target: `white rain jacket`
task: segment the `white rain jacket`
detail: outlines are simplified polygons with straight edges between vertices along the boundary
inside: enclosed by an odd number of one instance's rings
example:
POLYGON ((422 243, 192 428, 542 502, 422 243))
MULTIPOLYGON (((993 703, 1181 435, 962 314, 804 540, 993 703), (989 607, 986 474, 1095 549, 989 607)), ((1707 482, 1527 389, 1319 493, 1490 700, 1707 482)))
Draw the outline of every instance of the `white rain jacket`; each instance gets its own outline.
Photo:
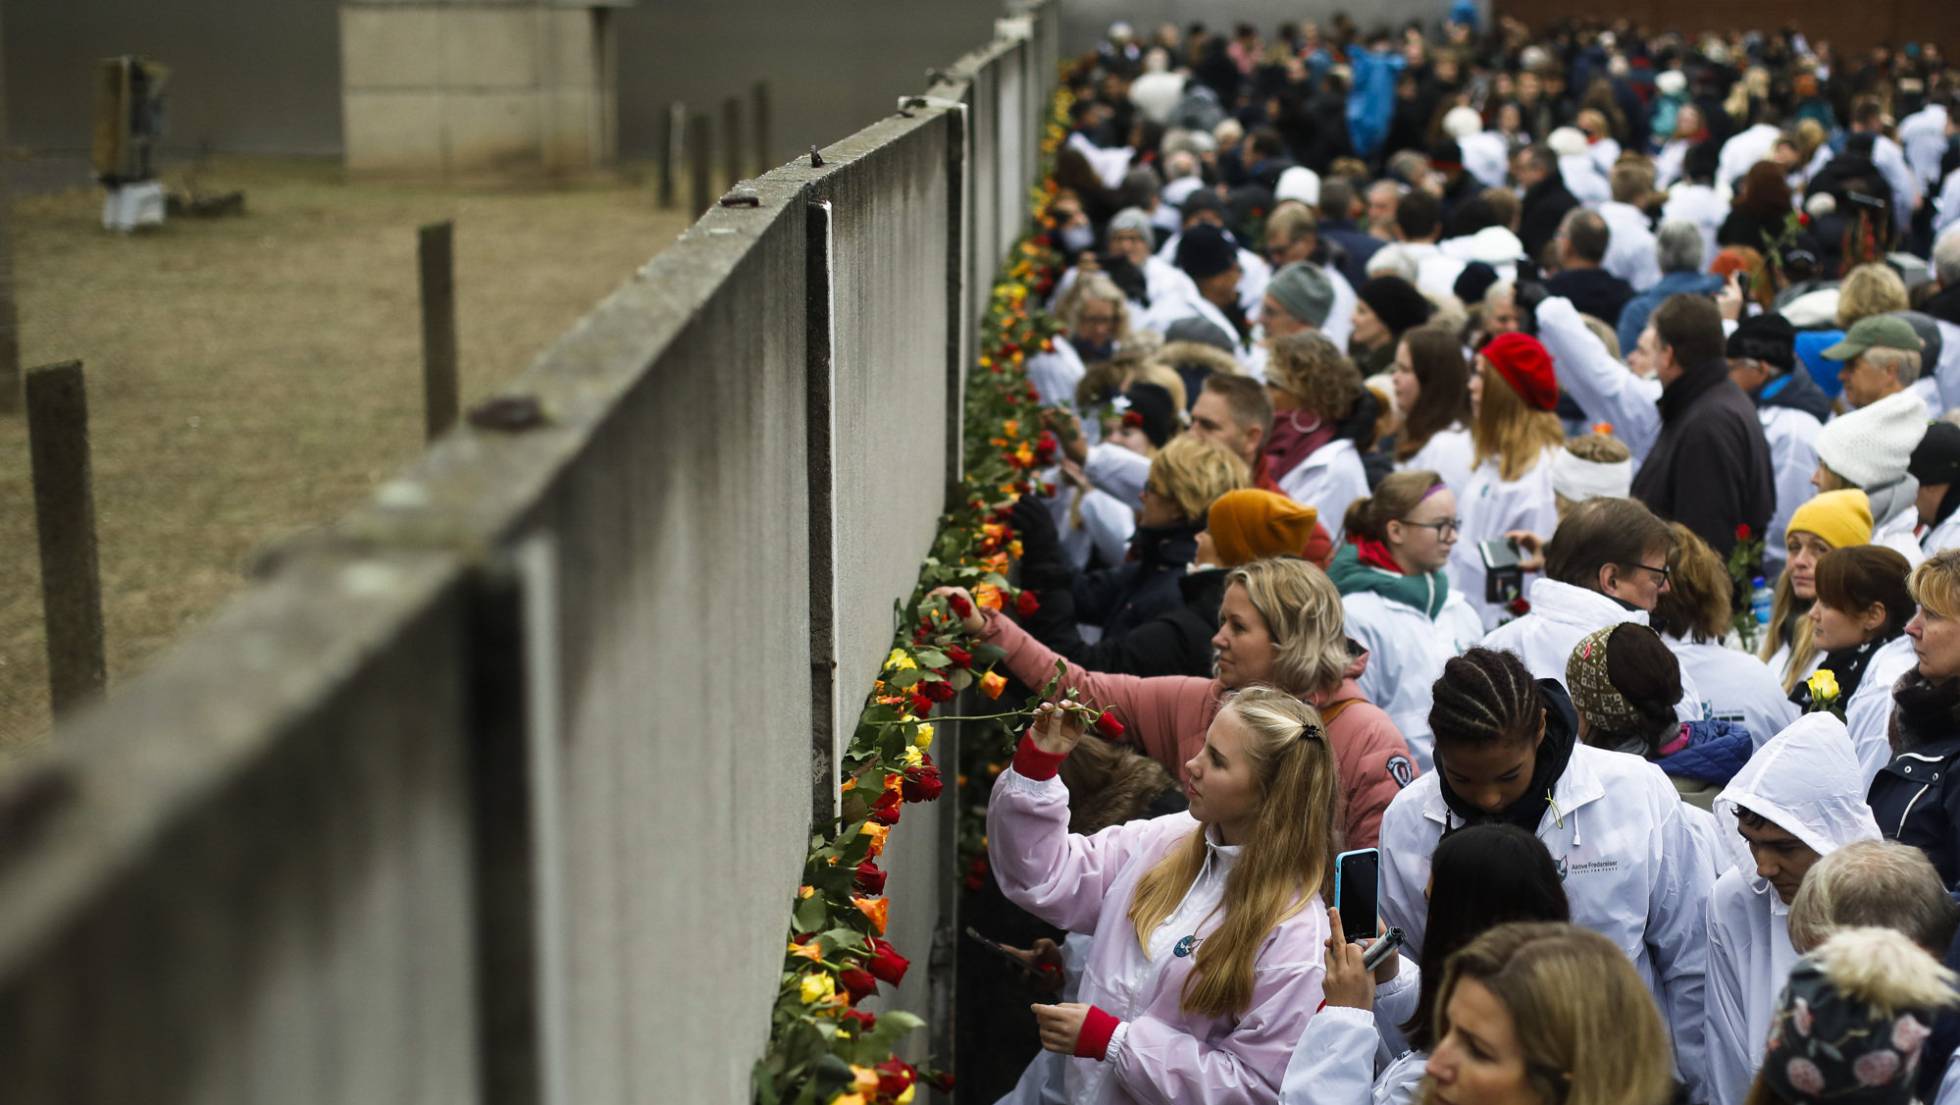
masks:
POLYGON ((1614 435, 1627 445, 1636 464, 1643 460, 1660 434, 1661 420, 1657 404, 1663 387, 1658 381, 1642 378, 1612 356, 1601 340, 1586 327, 1575 307, 1564 296, 1544 299, 1535 312, 1540 340, 1552 357, 1558 383, 1592 422, 1610 422, 1614 435))
POLYGON ((1775 509, 1764 539, 1764 578, 1773 582, 1787 562, 1786 534, 1790 518, 1798 508, 1816 494, 1811 479, 1817 467, 1815 441, 1822 425, 1812 414, 1792 408, 1758 406, 1758 415, 1771 456, 1775 495, 1775 509))
POLYGON ((1472 470, 1467 486, 1458 493, 1458 505, 1463 524, 1447 570, 1454 586, 1465 595, 1487 629, 1495 628, 1510 614, 1500 605, 1484 601, 1487 574, 1477 547, 1479 542, 1502 540, 1506 532, 1519 530, 1542 534, 1551 534, 1558 522, 1552 480, 1552 460, 1555 447, 1550 447, 1522 477, 1511 481, 1502 480, 1496 459, 1487 460, 1472 470))
MULTIPOLYGON (((1712 859, 1691 832, 1676 788, 1660 768, 1639 757, 1578 744, 1553 790, 1553 806, 1545 812, 1537 831, 1563 877, 1574 923, 1606 936, 1628 956, 1647 984, 1673 1034, 1677 1068, 1689 1084, 1691 1100, 1706 1101, 1702 1031, 1707 902, 1714 875, 1712 859)), ((1382 909, 1386 923, 1405 929, 1411 954, 1419 959, 1427 912, 1425 893, 1433 853, 1445 829, 1457 823, 1440 791, 1440 771, 1421 775, 1388 806, 1381 823, 1382 909)))
POLYGON ((1715 808, 1738 858, 1718 879, 1708 905, 1708 941, 1706 1033, 1713 1105, 1741 1105, 1753 1080, 1782 985, 1797 957, 1787 933, 1788 909, 1770 883, 1756 876, 1754 862, 1733 826, 1738 805, 1769 820, 1822 855, 1855 841, 1880 839, 1843 725, 1827 713, 1806 714, 1759 749, 1716 800, 1715 808))
POLYGON ((1376 987, 1373 1011, 1337 1006, 1325 1006, 1309 1021, 1282 1079, 1279 1105, 1407 1105, 1415 1099, 1428 1054, 1410 1051, 1399 1027, 1414 1014, 1420 993, 1420 972, 1417 964, 1402 956, 1396 977, 1376 987))
POLYGON ((1342 524, 1348 507, 1354 500, 1369 495, 1367 477, 1354 442, 1344 438, 1327 442, 1290 470, 1278 477, 1277 482, 1281 491, 1296 502, 1316 509, 1320 520, 1334 541, 1340 541, 1342 524))
POLYGON ((1927 557, 1949 548, 1960 547, 1960 511, 1957 511, 1942 522, 1926 531, 1920 538, 1921 547, 1927 557))
POLYGON ((1447 429, 1435 433, 1408 461, 1395 463, 1396 470, 1426 470, 1435 472, 1460 500, 1467 490, 1473 468, 1474 446, 1469 429, 1456 422, 1447 429))
POLYGON ((1037 388, 1040 403, 1074 411, 1076 404, 1076 389, 1086 373, 1086 367, 1075 349, 1064 337, 1056 337, 1052 350, 1029 358, 1026 364, 1027 379, 1037 388))
MULTIPOLYGON (((1529 583, 1526 594, 1531 606, 1530 612, 1489 632, 1481 642, 1484 648, 1509 651, 1518 655, 1535 678, 1556 680, 1563 687, 1569 657, 1580 641, 1594 631, 1625 622, 1649 625, 1648 612, 1627 608, 1603 594, 1547 578, 1538 578, 1529 583)), ((1685 721, 1701 720, 1700 704, 1702 696, 1697 682, 1684 665, 1681 672, 1683 696, 1676 713, 1685 721)))
POLYGON ((1383 709, 1406 740, 1422 774, 1432 770, 1434 741, 1427 718, 1432 704, 1432 687, 1447 660, 1478 643, 1483 634, 1482 622, 1461 593, 1452 589, 1432 622, 1423 611, 1376 592, 1359 591, 1342 596, 1346 635, 1370 652, 1368 666, 1356 682, 1367 699, 1383 709))
POLYGON ((1707 720, 1722 720, 1743 726, 1749 731, 1754 747, 1759 748, 1799 717, 1799 711, 1767 664, 1754 655, 1716 642, 1699 643, 1663 634, 1663 640, 1675 655, 1684 673, 1695 672, 1699 698, 1695 705, 1695 717, 1707 720))
POLYGON ((1901 635, 1878 648, 1872 656, 1858 686, 1845 704, 1845 724, 1862 772, 1863 786, 1858 793, 1864 795, 1877 775, 1893 758, 1888 731, 1894 703, 1892 689, 1897 680, 1917 666, 1918 660, 1911 638, 1901 635))

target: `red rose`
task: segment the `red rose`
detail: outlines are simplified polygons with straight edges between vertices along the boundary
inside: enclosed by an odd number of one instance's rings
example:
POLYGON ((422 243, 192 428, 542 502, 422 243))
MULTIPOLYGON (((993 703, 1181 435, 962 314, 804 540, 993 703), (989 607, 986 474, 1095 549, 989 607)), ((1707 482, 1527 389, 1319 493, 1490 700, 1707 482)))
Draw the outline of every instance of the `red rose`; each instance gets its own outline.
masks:
POLYGON ((1127 428, 1132 428, 1139 429, 1143 427, 1144 421, 1142 414, 1136 411, 1129 411, 1124 414, 1122 420, 1122 425, 1127 428))
POLYGON ((1115 715, 1112 711, 1106 709, 1100 714, 1095 723, 1096 730, 1109 740, 1117 740, 1121 738, 1126 730, 1125 726, 1115 715))
POLYGON ((865 997, 875 995, 877 991, 877 980, 868 972, 860 968, 852 967, 838 973, 838 981, 846 990, 850 1003, 854 1005, 865 997))
POLYGON ((1806 212, 1798 214, 1797 219, 1799 227, 1808 227, 1811 222, 1811 216, 1806 212))
POLYGON ((879 868, 871 858, 867 857, 855 869, 854 889, 861 895, 874 896, 882 894, 886 883, 887 874, 879 868))
POLYGON ((1026 388, 1026 394, 1029 401, 1034 402, 1039 401, 1040 395, 1039 389, 1033 384, 1029 383, 1026 388))
POLYGON ((909 705, 912 713, 922 717, 929 715, 935 704, 932 699, 915 690, 909 697, 909 705))
MULTIPOLYGON (((972 605, 966 597, 957 593, 947 595, 948 604, 953 614, 963 620, 972 614, 972 605)), ((976 502, 976 507, 985 505, 976 502)))
POLYGON ((886 791, 880 797, 867 816, 874 823, 888 826, 896 824, 900 818, 903 800, 900 791, 886 791))
POLYGON ((917 1072, 912 1066, 896 1058, 875 1064, 874 1069, 879 1073, 879 1094, 883 1096, 896 1097, 906 1091, 917 1079, 917 1072))
POLYGON ((1522 616, 1530 612, 1530 602, 1521 595, 1508 602, 1506 609, 1515 615, 1522 616))
POLYGON ((1751 539, 1752 535, 1752 531, 1750 527, 1747 523, 1737 524, 1735 532, 1736 540, 1745 542, 1751 539))
POLYGON ((984 888, 989 873, 988 862, 985 856, 981 855, 974 858, 970 863, 963 880, 966 889, 977 892, 984 888))
POLYGON ((932 1077, 928 1083, 931 1089, 942 1094, 949 1094, 953 1092, 955 1084, 955 1076, 950 1072, 940 1072, 932 1077))
POLYGON ((855 1023, 857 1031, 860 1035, 872 1031, 876 1024, 876 1015, 869 1011, 852 1008, 844 1011, 840 1017, 840 1021, 849 1021, 855 1023))
POLYGON ((874 937, 870 939, 872 955, 866 967, 875 978, 896 987, 900 985, 909 966, 909 960, 897 952, 894 946, 880 938, 874 937))
POLYGON ((1043 430, 1037 439, 1036 450, 1037 456, 1044 461, 1051 459, 1058 446, 1057 440, 1051 431, 1043 430))
POLYGON ((1033 590, 1021 590, 1016 599, 1016 610, 1021 616, 1026 617, 1035 614, 1040 608, 1040 601, 1033 590))
POLYGON ((956 645, 951 645, 944 650, 953 664, 961 668, 970 668, 972 663, 972 656, 968 651, 956 645))
POLYGON ((942 702, 950 700, 957 696, 957 692, 949 683, 942 681, 930 681, 920 684, 926 697, 935 702, 942 702))
POLYGON ((936 800, 943 791, 943 780, 937 768, 927 755, 922 766, 907 769, 904 774, 901 790, 904 801, 913 803, 936 800))

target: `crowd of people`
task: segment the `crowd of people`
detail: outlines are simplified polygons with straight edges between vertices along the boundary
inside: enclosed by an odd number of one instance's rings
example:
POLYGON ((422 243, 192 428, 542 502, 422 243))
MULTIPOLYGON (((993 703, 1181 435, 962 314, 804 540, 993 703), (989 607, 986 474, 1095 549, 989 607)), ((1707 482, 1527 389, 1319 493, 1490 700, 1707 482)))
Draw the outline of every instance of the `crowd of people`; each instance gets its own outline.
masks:
POLYGON ((1071 70, 1072 105, 1048 236, 1066 260, 1050 305, 1064 333, 1027 364, 1062 446, 1044 490, 1013 508, 1022 584, 1039 599, 1007 614, 946 597, 1028 688, 1059 684, 1123 720, 1120 743, 1045 704, 991 789, 986 842, 996 893, 1049 937, 1025 941, 1024 1050, 963 1060, 1011 1067, 1006 1101, 1496 1105, 1895 1105, 1960 1102, 1960 942, 1960 74, 1929 41, 1845 56, 1793 29, 1695 37, 1627 25, 1486 26, 1461 2, 1437 25, 1166 26, 1146 35, 1120 24, 1071 70), (1336 854, 1375 849, 1380 916, 1335 910, 1336 854))

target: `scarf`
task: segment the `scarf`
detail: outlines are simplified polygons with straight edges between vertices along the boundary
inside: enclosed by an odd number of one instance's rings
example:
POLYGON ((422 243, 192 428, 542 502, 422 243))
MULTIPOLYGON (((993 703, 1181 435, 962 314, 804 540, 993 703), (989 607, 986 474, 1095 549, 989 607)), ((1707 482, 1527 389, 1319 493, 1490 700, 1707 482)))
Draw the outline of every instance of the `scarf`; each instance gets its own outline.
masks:
POLYGON ((1433 622, 1449 596, 1449 580, 1443 571, 1414 575, 1405 574, 1384 544, 1377 540, 1351 538, 1336 551, 1327 573, 1340 594, 1375 593, 1387 599, 1420 611, 1433 622))
MULTIPOLYGON (((1818 670, 1829 670, 1836 679, 1839 689, 1835 710, 1840 716, 1861 682, 1872 658, 1879 648, 1900 636, 1898 631, 1888 636, 1875 637, 1861 644, 1828 652, 1820 664, 1818 670)), ((1806 683, 1800 681, 1788 698, 1807 713, 1812 707, 1810 692, 1806 683)))
POLYGON ((1568 766, 1577 740, 1577 718, 1570 700, 1556 680, 1542 679, 1537 681, 1539 696, 1545 709, 1545 732, 1538 746, 1533 775, 1523 796, 1503 810, 1491 813, 1469 803, 1456 794, 1450 784, 1448 774, 1441 769, 1445 756, 1442 742, 1438 741, 1435 751, 1441 794, 1450 812, 1461 821, 1461 825, 1446 825, 1444 836, 1458 828, 1485 823, 1505 823, 1514 825, 1535 836, 1545 812, 1549 809, 1555 785, 1568 766))
POLYGON ((1694 367, 1665 388, 1657 403, 1664 424, 1674 422, 1703 394, 1729 380, 1726 360, 1714 360, 1694 367))
POLYGON ((1328 419, 1315 417, 1305 426, 1300 425, 1303 412, 1294 411, 1275 415, 1272 432, 1263 450, 1263 455, 1269 462, 1268 470, 1277 479, 1282 479, 1323 445, 1334 439, 1337 427, 1328 419))

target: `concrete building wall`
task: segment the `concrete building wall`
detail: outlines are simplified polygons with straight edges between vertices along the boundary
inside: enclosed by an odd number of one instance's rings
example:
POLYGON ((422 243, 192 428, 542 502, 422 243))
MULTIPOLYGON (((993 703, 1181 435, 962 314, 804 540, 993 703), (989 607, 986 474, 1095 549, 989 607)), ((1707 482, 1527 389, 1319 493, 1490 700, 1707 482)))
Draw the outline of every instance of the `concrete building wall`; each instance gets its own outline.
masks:
MULTIPOLYGON (((812 735, 854 722, 932 538, 956 452, 957 397, 973 322, 962 274, 998 265, 999 250, 975 236, 965 199, 977 177, 957 103, 983 89, 997 121, 1042 98, 1025 61, 1050 47, 1013 40, 968 56, 930 99, 829 146, 824 168, 796 162, 756 180, 753 205, 717 206, 504 387, 502 419, 467 419, 359 509, 273 558, 262 581, 144 676, 65 724, 44 756, 0 778, 0 1063, 9 1103, 483 1101, 493 1105, 603 1101, 745 1102, 779 985, 788 915, 811 833, 837 795, 836 743, 812 735)), ((938 805, 909 807, 886 855, 892 938, 916 964, 893 1003, 940 1019, 906 1046, 915 1059, 949 1037, 954 785, 938 805)), ((1027 180, 995 189, 995 244, 1025 217, 1027 180)), ((1001 122, 995 143, 1026 152, 1035 136, 1001 122)))

